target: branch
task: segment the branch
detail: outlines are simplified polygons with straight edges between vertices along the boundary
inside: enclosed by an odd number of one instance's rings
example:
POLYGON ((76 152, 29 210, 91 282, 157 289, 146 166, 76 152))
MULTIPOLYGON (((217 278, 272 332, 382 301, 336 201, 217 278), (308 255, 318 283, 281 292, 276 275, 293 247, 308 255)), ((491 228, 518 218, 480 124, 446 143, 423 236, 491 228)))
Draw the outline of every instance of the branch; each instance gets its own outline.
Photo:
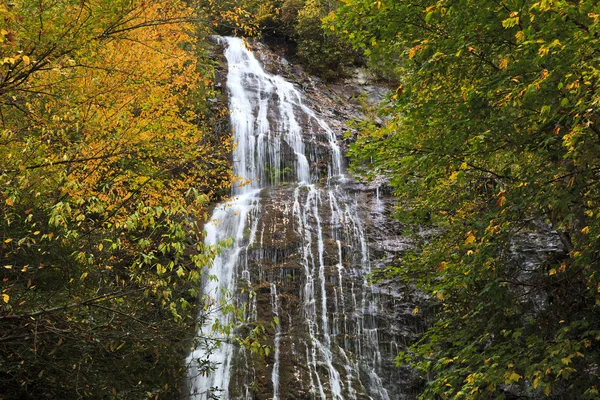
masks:
POLYGON ((0 321, 4 320, 13 319, 20 319, 39 316, 40 315, 73 308, 76 308, 87 305, 91 305, 96 302, 100 302, 108 300, 114 297, 120 297, 137 292, 145 290, 145 288, 139 288, 134 290, 128 291, 120 291, 98 296, 85 300, 78 302, 46 309, 44 309, 34 312, 24 314, 16 315, 6 315, 0 317, 0 321))
POLYGON ((468 52, 478 57, 482 61, 489 65, 490 66, 495 70, 497 71, 501 71, 501 69, 495 64, 491 61, 485 57, 484 52, 478 52, 474 49, 472 48, 467 49, 469 50, 468 52))
POLYGON ((475 165, 471 163, 467 162, 466 164, 470 167, 481 172, 484 172, 489 174, 499 179, 514 180, 515 180, 515 178, 510 176, 505 175, 501 175, 492 171, 475 165))
POLYGON ((146 327, 150 327, 152 325, 150 324, 145 322, 135 317, 124 312, 107 307, 103 306, 99 304, 93 304, 95 303, 89 305, 91 306, 103 309, 111 312, 116 313, 131 319, 136 322, 146 327))
POLYGON ((101 40, 109 38, 111 36, 121 33, 146 27, 159 26, 164 25, 177 24, 187 22, 196 22, 200 20, 197 18, 192 18, 177 17, 161 20, 147 21, 134 25, 117 29, 116 27, 111 27, 106 30, 101 34, 93 38, 96 40, 101 40))
MULTIPOLYGON (((120 156, 128 153, 126 152, 121 152, 119 153, 111 154, 86 158, 79 159, 65 160, 53 162, 49 162, 28 166, 24 168, 27 170, 41 168, 51 166, 65 164, 70 164, 91 161, 105 159, 120 156)), ((19 172, 19 169, 8 170, 0 171, 0 173, 8 173, 19 172)))

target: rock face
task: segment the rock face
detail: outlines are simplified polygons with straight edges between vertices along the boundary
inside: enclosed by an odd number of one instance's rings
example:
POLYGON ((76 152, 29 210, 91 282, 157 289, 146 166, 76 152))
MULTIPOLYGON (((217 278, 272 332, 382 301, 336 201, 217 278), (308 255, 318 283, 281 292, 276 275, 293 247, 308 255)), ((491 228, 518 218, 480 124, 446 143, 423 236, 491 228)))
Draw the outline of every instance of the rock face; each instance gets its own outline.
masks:
MULTIPOLYGON (((257 47, 258 59, 239 39, 225 38, 229 70, 227 80, 232 125, 237 146, 233 154, 234 170, 242 182, 233 190, 233 200, 217 207, 207 228, 206 243, 217 243, 231 238, 234 243, 218 255, 210 272, 219 282, 208 278, 202 292, 217 304, 247 304, 243 323, 238 323, 239 334, 260 325, 265 326, 271 352, 260 355, 226 342, 211 350, 211 326, 232 321, 231 316, 220 310, 209 310, 200 316, 205 322, 199 331, 199 347, 189 356, 191 397, 195 399, 412 399, 419 383, 411 371, 395 366, 394 357, 422 331, 422 321, 413 314, 415 297, 407 290, 369 283, 369 274, 385 266, 411 245, 390 217, 393 203, 383 182, 367 183, 356 181, 346 173, 342 136, 349 131, 347 120, 361 117, 360 105, 349 102, 360 90, 354 87, 319 89, 316 81, 262 47, 257 47), (199 375, 198 361, 207 358, 217 367, 209 376, 199 375), (296 86, 281 76, 266 72, 265 68, 292 78, 296 86)), ((365 84, 366 97, 379 98, 384 90, 365 84)))

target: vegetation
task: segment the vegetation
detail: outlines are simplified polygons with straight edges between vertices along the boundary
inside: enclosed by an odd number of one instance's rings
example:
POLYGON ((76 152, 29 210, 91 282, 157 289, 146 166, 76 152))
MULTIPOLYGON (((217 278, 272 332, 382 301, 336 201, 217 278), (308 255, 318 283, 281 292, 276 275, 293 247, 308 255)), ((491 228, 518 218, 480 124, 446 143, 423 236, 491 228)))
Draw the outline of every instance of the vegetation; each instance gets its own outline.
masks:
MULTIPOLYGON (((323 29, 321 19, 333 10, 327 8, 327 4, 314 0, 307 0, 303 8, 298 11, 294 37, 298 42, 297 54, 301 62, 306 66, 308 71, 323 77, 328 80, 334 80, 345 73, 344 68, 360 62, 359 58, 356 53, 352 51, 351 45, 331 30, 323 29)), ((328 2, 330 8, 333 2, 328 2)))
MULTIPOLYGON (((187 346, 184 331, 194 325, 198 280, 218 249, 202 246, 202 227, 209 202, 226 195, 232 177, 228 160, 230 137, 217 129, 227 116, 213 101, 213 63, 209 57, 208 35, 213 31, 249 35, 271 34, 296 43, 298 59, 311 71, 331 80, 365 56, 376 73, 398 84, 382 112, 388 117, 383 127, 367 123, 352 150, 356 172, 387 175, 399 200, 397 215, 409 227, 431 227, 428 237, 416 235, 418 247, 382 273, 384 278, 416 284, 435 301, 435 321, 420 341, 399 355, 397 360, 418 369, 426 382, 421 398, 515 398, 521 396, 588 399, 599 398, 600 322, 600 69, 600 7, 595 0, 422 1, 320 0, 171 1, 149 0, 57 0, 0 2, 0 280, 0 398, 150 398, 176 396, 185 367, 182 362, 187 346), (543 251, 538 237, 560 241, 560 249, 540 254, 535 263, 516 256, 518 245, 530 242, 543 251)), ((257 352, 269 352, 251 338, 257 352)))
POLYGON ((61 0, 0 2, 0 231, 0 287, 0 398, 158 398, 178 392, 185 353, 189 346, 185 332, 194 326, 198 279, 217 249, 202 247, 201 223, 207 218, 207 203, 228 192, 230 135, 211 131, 225 116, 224 111, 206 100, 213 97, 213 62, 207 57, 208 29, 191 2, 146 0, 61 0))
POLYGON ((324 25, 344 35, 369 56, 372 68, 398 81, 397 90, 382 111, 390 118, 384 127, 365 129, 353 150, 356 171, 387 174, 400 201, 398 216, 412 226, 430 224, 433 233, 412 253, 385 272, 386 277, 416 283, 438 303, 435 321, 420 341, 398 356, 398 363, 407 363, 418 369, 427 382, 421 398, 514 398, 522 396, 586 399, 599 397, 600 323, 600 108, 600 6, 594 0, 514 0, 482 2, 469 0, 397 1, 348 0, 324 25), (563 250, 544 254, 539 263, 529 263, 515 256, 518 245, 540 236, 560 238, 563 250))
POLYGON ((281 38, 290 44, 296 50, 294 56, 309 72, 317 75, 327 80, 334 80, 347 73, 347 68, 353 65, 360 65, 363 61, 361 53, 354 50, 348 40, 332 30, 322 25, 322 19, 335 10, 342 3, 338 1, 322 0, 245 0, 241 1, 225 0, 217 1, 211 0, 204 6, 203 10, 212 22, 213 28, 221 34, 257 37, 264 35, 281 38))

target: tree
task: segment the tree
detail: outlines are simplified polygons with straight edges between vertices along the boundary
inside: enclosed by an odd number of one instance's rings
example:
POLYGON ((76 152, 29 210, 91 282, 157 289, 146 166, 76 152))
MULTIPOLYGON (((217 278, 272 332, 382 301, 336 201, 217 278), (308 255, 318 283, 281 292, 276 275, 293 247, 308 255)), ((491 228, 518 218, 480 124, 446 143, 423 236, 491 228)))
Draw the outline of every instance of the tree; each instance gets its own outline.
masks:
POLYGON ((0 277, 3 281, 0 302, 0 385, 4 398, 100 398, 111 392, 114 398, 140 398, 178 392, 183 356, 189 345, 182 330, 193 329, 199 278, 218 249, 202 246, 202 227, 209 201, 225 195, 231 178, 229 160, 230 134, 211 130, 225 117, 225 111, 206 100, 217 95, 212 88, 213 66, 208 53, 208 30, 188 3, 147 0, 60 0, 1 4, 0 56, 0 166, 1 260, 0 277))
POLYGON ((432 225, 432 232, 424 241, 421 235, 417 248, 384 273, 389 278, 416 283, 438 303, 435 322, 420 341, 400 355, 397 361, 413 365, 428 379, 422 398, 479 398, 533 395, 561 398, 597 398, 600 385, 597 376, 600 315, 599 224, 599 91, 600 9, 596 1, 502 1, 498 2, 450 1, 377 2, 349 0, 325 23, 334 26, 368 54, 373 67, 398 81, 396 91, 382 111, 390 117, 384 128, 364 131, 353 149, 355 170, 388 174, 399 201, 398 216, 412 226, 432 225), (562 250, 549 253, 532 265, 515 256, 515 246, 528 237, 539 237, 540 233, 561 238, 562 250))
POLYGON ((354 52, 349 42, 329 27, 324 27, 322 21, 333 9, 337 2, 324 2, 317 0, 307 0, 302 8, 298 11, 294 37, 298 44, 297 53, 299 59, 309 72, 316 74, 328 80, 334 80, 345 74, 344 68, 354 64, 359 64, 360 60, 356 52, 354 52))

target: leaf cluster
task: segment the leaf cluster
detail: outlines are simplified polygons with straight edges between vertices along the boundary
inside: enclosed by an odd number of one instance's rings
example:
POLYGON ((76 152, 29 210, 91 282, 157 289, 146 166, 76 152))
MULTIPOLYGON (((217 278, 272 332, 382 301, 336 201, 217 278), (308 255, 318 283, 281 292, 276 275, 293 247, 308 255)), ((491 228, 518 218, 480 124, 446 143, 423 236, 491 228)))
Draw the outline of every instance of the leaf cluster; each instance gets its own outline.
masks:
POLYGON ((519 396, 565 398, 597 398, 600 385, 597 377, 600 316, 600 208, 600 161, 599 94, 600 9, 596 1, 503 1, 499 2, 453 1, 378 1, 348 0, 329 20, 369 57, 372 67, 397 80, 397 88, 381 111, 389 118, 386 126, 363 131, 353 149, 355 171, 388 174, 399 202, 397 216, 415 228, 416 250, 386 272, 386 277, 416 283, 439 304, 434 322, 421 341, 400 355, 398 361, 419 369, 427 380, 422 398, 505 398, 519 396))

